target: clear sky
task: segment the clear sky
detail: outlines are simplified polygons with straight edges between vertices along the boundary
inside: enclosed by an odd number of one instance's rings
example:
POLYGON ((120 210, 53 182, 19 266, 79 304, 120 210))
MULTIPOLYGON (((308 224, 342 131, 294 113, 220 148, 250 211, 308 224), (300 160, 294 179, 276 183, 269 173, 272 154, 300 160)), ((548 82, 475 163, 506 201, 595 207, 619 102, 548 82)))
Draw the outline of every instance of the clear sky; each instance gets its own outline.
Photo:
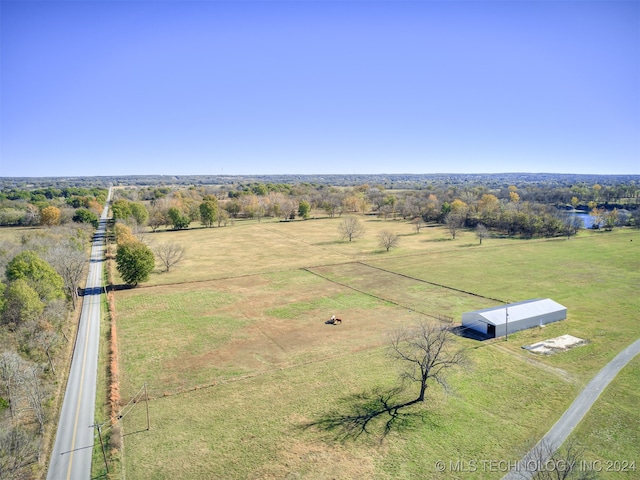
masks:
POLYGON ((0 176, 175 174, 452 173, 533 172, 620 174, 640 174, 640 1, 337 1, 13 1, 1 0, 1 72, 0 176))

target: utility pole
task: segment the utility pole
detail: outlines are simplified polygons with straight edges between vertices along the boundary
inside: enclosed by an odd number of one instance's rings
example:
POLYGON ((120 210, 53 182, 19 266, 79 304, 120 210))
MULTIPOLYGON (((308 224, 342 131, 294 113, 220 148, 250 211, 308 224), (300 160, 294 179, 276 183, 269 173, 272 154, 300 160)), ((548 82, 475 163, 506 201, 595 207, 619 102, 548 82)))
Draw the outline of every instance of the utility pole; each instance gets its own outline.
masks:
POLYGON ((95 424, 92 426, 97 427, 102 451, 106 470, 107 475, 109 472, 107 459, 104 445, 101 433, 101 424, 95 424))
POLYGON ((505 341, 508 341, 508 322, 509 318, 508 309, 508 304, 505 308, 506 315, 505 322, 505 341))
POLYGON ((147 431, 150 430, 150 419, 149 415, 148 398, 147 385, 148 384, 144 383, 145 403, 146 407, 147 425, 147 431))

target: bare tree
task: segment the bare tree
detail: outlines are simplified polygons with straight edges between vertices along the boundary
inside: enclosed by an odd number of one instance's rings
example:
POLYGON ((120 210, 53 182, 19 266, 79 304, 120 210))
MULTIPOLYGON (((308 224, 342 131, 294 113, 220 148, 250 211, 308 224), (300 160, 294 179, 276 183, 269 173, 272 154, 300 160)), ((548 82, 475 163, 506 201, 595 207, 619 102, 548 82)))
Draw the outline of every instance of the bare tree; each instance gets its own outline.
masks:
POLYGON ((46 414, 43 402, 42 388, 41 388, 39 379, 40 367, 33 365, 25 368, 22 373, 23 382, 22 386, 30 408, 39 425, 39 431, 40 435, 43 435, 46 422, 46 414))
POLYGON ((387 253, 391 248, 397 247, 399 242, 399 238, 397 234, 387 230, 384 230, 378 234, 379 246, 386 249, 387 253))
POLYGON ((9 402, 9 410, 11 417, 15 417, 18 395, 17 391, 22 380, 21 376, 21 372, 25 362, 16 352, 3 352, 0 356, 0 381, 4 390, 3 397, 9 402))
POLYGON ((566 235, 568 240, 572 235, 577 235, 579 230, 584 228, 584 223, 582 219, 575 215, 567 214, 561 218, 562 224, 562 232, 566 235))
POLYGON ((420 233, 421 228, 425 227, 425 223, 423 221, 422 217, 418 216, 416 216, 411 222, 414 227, 416 234, 420 233))
POLYGON ((482 244, 483 239, 488 238, 490 238, 490 233, 486 226, 482 224, 478 224, 476 228, 476 236, 479 240, 479 243, 482 244))
POLYGON ((0 478, 10 480, 28 477, 24 475, 24 468, 36 462, 36 449, 32 437, 23 430, 16 426, 11 425, 5 430, 4 428, 0 430, 0 478))
POLYGON ((308 423, 305 427, 318 427, 324 430, 337 432, 336 438, 344 440, 351 438, 355 439, 364 433, 371 433, 369 429, 376 424, 375 419, 387 418, 383 425, 383 435, 387 434, 394 428, 401 428, 414 417, 419 418, 425 413, 420 410, 406 408, 424 401, 427 387, 434 380, 446 388, 445 376, 448 370, 466 364, 464 350, 456 348, 453 334, 450 329, 437 325, 421 323, 414 327, 398 330, 392 336, 390 351, 391 357, 401 361, 402 367, 400 376, 404 384, 392 389, 376 388, 372 391, 350 396, 348 400, 351 405, 346 413, 333 411, 316 421, 308 423), (420 387, 418 396, 408 401, 402 399, 406 380, 419 383, 420 387))
POLYGON ((464 225, 465 219, 463 215, 456 213, 450 212, 444 217, 444 222, 451 235, 454 240, 464 225))
POLYGON ((293 200, 288 198, 280 204, 281 214, 283 219, 288 221, 294 217, 296 210, 297 212, 298 204, 293 200))
POLYGON ((543 439, 532 449, 518 465, 518 476, 524 479, 541 480, 594 480, 599 478, 597 471, 585 468, 584 455, 585 449, 578 442, 574 436, 560 448, 556 445, 543 439))
POLYGON ((463 349, 456 348, 453 332, 448 328, 440 325, 422 322, 415 327, 400 329, 393 334, 391 341, 391 349, 390 353, 392 357, 402 362, 403 366, 400 376, 403 380, 419 383, 419 393, 416 399, 406 405, 424 401, 426 389, 431 381, 435 381, 447 390, 446 374, 451 368, 463 366, 467 361, 463 349))
POLYGON ((159 243, 154 249, 154 252, 164 266, 165 272, 169 272, 170 268, 178 264, 184 259, 185 253, 185 247, 174 242, 159 243))
POLYGON ((55 377, 56 372, 51 353, 54 348, 60 343, 60 337, 56 331, 52 328, 40 328, 35 334, 32 339, 33 343, 43 351, 49 363, 52 372, 55 377))
POLYGON ((63 242, 52 247, 48 252, 47 259, 62 278, 64 282, 64 287, 67 294, 72 301, 73 308, 76 308, 78 297, 78 290, 83 279, 87 258, 85 252, 75 247, 72 242, 63 242))
POLYGON ((131 230, 134 237, 139 241, 149 247, 153 245, 153 239, 150 233, 147 228, 143 225, 139 225, 138 223, 131 224, 131 230))
POLYGON ((225 226, 226 226, 229 220, 229 213, 224 209, 219 209, 218 215, 217 218, 217 223, 218 227, 225 226))
POLYGON ((338 227, 338 230, 343 240, 347 239, 350 241, 363 235, 364 231, 364 228, 360 221, 355 217, 347 217, 341 221, 338 227))

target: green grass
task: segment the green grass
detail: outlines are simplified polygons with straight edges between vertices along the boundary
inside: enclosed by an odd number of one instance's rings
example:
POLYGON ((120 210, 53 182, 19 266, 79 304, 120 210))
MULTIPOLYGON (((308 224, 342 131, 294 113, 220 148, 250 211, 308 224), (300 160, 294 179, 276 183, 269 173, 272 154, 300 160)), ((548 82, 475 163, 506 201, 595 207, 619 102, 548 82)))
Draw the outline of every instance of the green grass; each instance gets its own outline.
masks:
POLYGON ((585 459, 592 468, 601 472, 603 478, 627 478, 631 479, 640 477, 640 456, 638 446, 640 442, 640 408, 640 357, 636 357, 623 369, 602 394, 594 406, 587 414, 573 434, 581 445, 586 446, 585 459))
POLYGON ((286 319, 293 319, 308 312, 316 310, 327 312, 343 311, 348 308, 353 308, 368 309, 375 308, 380 306, 380 301, 373 297, 357 293, 351 293, 349 294, 341 294, 328 298, 322 298, 312 299, 311 301, 290 303, 284 306, 267 310, 265 313, 274 317, 286 319))
MULTIPOLYGON (((252 378, 172 397, 163 398, 151 403, 152 430, 127 437, 127 474, 136 478, 329 478, 439 478, 434 467, 436 460, 498 458, 514 454, 513 445, 523 443, 545 431, 555 411, 564 409, 574 391, 571 386, 549 373, 540 373, 534 366, 520 365, 497 369, 494 362, 501 356, 486 348, 475 359, 473 376, 456 375, 452 382, 456 395, 447 397, 436 388, 430 396, 429 409, 417 407, 426 413, 423 418, 416 419, 402 430, 392 432, 381 445, 378 426, 356 442, 336 443, 330 434, 314 429, 303 429, 306 423, 344 405, 346 394, 394 384, 394 377, 382 348, 343 358, 303 365, 298 368, 271 372, 252 378)), ((142 425, 144 412, 141 407, 128 421, 142 425)), ((496 478, 488 474, 477 478, 496 478)))
MULTIPOLYGON (((516 460, 552 426, 587 381, 616 354, 639 336, 637 286, 640 282, 640 261, 638 231, 584 234, 570 240, 488 240, 482 246, 469 243, 470 232, 452 242, 441 228, 426 229, 416 236, 404 222, 366 221, 367 237, 354 242, 335 241, 338 219, 305 222, 240 224, 227 228, 162 233, 157 236, 185 235, 191 261, 168 274, 154 274, 149 286, 117 293, 123 399, 149 383, 152 430, 143 432, 144 408, 137 408, 125 419, 125 472, 132 478, 455 478, 455 472, 437 473, 435 461, 516 460), (356 441, 337 443, 328 432, 301 427, 335 410, 347 409, 352 395, 395 385, 397 371, 385 352, 390 330, 441 314, 459 319, 461 312, 496 304, 486 297, 507 300, 549 297, 569 307, 568 320, 482 343, 460 338, 459 345, 469 347, 472 369, 452 375, 453 396, 432 385, 427 403, 412 408, 423 415, 380 441, 379 425, 356 441), (589 340, 588 344, 561 354, 540 358, 520 347, 567 333, 589 340), (374 232, 390 227, 407 230, 400 247, 389 255, 379 252, 374 232), (345 320, 341 327, 323 324, 332 313, 345 320), (257 238, 263 240, 259 247, 250 245, 257 238)), ((612 445, 603 450, 598 439, 606 424, 598 419, 621 404, 637 405, 637 362, 608 404, 606 393, 596 407, 602 408, 580 436, 592 455, 632 455, 638 438, 615 426, 610 435, 612 445)), ((632 408, 618 408, 614 425, 638 425, 638 415, 632 408)), ((472 478, 500 478, 505 472, 477 471, 472 478)))

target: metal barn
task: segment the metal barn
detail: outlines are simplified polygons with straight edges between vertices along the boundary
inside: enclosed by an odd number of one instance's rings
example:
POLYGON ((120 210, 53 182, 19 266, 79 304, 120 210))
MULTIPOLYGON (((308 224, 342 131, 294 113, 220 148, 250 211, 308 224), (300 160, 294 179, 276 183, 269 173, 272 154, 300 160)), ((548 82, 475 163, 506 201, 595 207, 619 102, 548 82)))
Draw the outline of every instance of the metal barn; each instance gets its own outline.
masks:
POLYGON ((463 313, 462 318, 462 326, 472 329, 492 338, 507 335, 507 329, 509 334, 521 330, 530 328, 565 319, 567 314, 567 308, 552 300, 548 299, 535 299, 463 313))

